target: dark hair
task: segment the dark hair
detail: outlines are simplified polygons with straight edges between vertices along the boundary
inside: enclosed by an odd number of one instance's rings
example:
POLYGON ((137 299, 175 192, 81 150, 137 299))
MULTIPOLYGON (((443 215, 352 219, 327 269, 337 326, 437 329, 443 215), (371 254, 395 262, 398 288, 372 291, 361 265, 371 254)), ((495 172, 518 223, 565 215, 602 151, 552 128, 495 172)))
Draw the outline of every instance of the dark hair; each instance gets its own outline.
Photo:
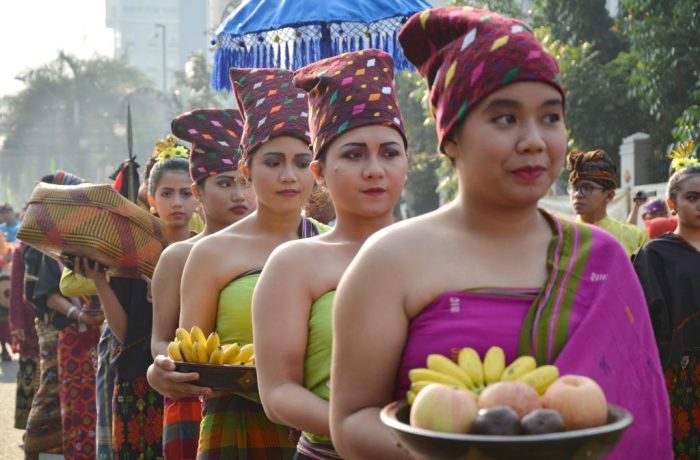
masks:
POLYGON ((175 172, 182 171, 189 175, 189 161, 180 157, 175 157, 156 162, 150 171, 149 178, 149 194, 154 197, 159 181, 166 172, 175 172))
POLYGON ((691 176, 700 175, 700 165, 694 165, 679 170, 674 173, 669 180, 667 188, 667 197, 675 202, 677 197, 677 193, 679 192, 683 185, 691 176))
POLYGON ((327 189, 316 184, 313 188, 312 192, 304 206, 304 208, 306 215, 324 224, 327 224, 335 218, 335 211, 333 203, 327 189))
POLYGON ((157 159, 153 157, 149 157, 145 165, 144 180, 148 180, 150 176, 151 172, 151 171, 155 165, 158 161, 157 159))

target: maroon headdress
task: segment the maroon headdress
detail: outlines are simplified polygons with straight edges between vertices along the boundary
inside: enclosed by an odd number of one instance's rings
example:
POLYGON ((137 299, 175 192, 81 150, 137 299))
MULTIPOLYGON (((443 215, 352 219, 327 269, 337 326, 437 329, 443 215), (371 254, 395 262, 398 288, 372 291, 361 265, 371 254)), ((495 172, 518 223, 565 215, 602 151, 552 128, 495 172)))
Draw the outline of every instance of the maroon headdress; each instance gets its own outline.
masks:
POLYGON ((402 116, 398 106, 394 88, 393 58, 388 53, 375 49, 367 49, 362 51, 351 52, 328 58, 306 66, 296 71, 294 75, 294 84, 308 93, 310 113, 309 123, 311 132, 312 148, 315 158, 337 137, 348 130, 364 126, 378 124, 395 128, 403 137, 405 145, 407 144, 402 116))
POLYGON ((516 82, 535 81, 546 83, 558 90, 565 101, 565 91, 561 84, 558 66, 555 58, 546 52, 529 27, 520 20, 505 17, 487 10, 464 7, 441 7, 426 10, 411 17, 399 32, 399 39, 405 55, 417 68, 420 74, 427 80, 430 91, 430 108, 437 121, 437 131, 440 149, 469 111, 487 96, 501 88, 516 82))
POLYGON ((243 125, 239 112, 235 109, 198 109, 180 115, 171 122, 171 130, 174 135, 181 139, 191 143, 190 156, 190 173, 192 180, 196 182, 226 171, 237 170, 240 157, 240 144, 243 125))
POLYGON ((292 81, 292 72, 284 69, 270 68, 255 69, 247 68, 230 68, 230 75, 239 108, 244 119, 241 146, 244 161, 261 144, 274 137, 285 136, 291 136, 302 140, 305 144, 309 145, 308 105, 306 94, 293 86, 292 81))

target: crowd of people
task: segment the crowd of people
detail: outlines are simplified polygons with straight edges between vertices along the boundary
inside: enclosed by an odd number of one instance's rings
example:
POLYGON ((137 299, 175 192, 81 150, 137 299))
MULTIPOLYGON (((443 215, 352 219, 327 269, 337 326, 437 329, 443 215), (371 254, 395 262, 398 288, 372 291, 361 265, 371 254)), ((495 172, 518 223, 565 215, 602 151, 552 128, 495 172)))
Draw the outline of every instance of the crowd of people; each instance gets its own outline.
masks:
MULTIPOLYGON (((598 381, 609 401, 631 411, 635 420, 608 458, 698 458, 700 449, 700 165, 681 168, 670 177, 666 200, 645 205, 646 230, 606 215, 618 183, 614 161, 602 150, 567 153, 566 96, 557 63, 523 22, 480 9, 441 6, 410 17, 398 36, 404 53, 427 83, 441 153, 449 157, 458 181, 457 198, 433 212, 394 224, 394 211, 406 178, 410 148, 394 89, 393 62, 389 54, 372 48, 325 59, 297 70, 231 68, 230 75, 238 109, 197 109, 174 118, 170 136, 156 145, 139 192, 139 205, 163 220, 167 244, 151 277, 129 278, 109 274, 97 262, 78 256, 66 265, 15 239, 20 222, 11 206, 1 207, 4 260, 11 261, 8 332, 0 328, 0 342, 10 342, 19 359, 14 427, 23 429, 26 458, 37 458, 41 452, 62 452, 66 459, 255 459, 412 458, 379 420, 380 408, 407 395, 409 370, 421 366, 431 352, 450 356, 453 349, 470 346, 483 355, 494 344, 504 349, 508 362, 525 353, 558 367, 563 374, 583 374, 598 381), (199 374, 179 372, 166 350, 178 327, 217 331, 222 344, 254 344, 259 392, 219 392, 194 384, 199 374), (575 220, 554 215, 537 206, 566 165, 575 220), (663 217, 663 232, 652 221, 663 217)), ((60 169, 39 181, 69 187, 86 181, 60 169)), ((633 217, 645 201, 639 197, 633 217)))

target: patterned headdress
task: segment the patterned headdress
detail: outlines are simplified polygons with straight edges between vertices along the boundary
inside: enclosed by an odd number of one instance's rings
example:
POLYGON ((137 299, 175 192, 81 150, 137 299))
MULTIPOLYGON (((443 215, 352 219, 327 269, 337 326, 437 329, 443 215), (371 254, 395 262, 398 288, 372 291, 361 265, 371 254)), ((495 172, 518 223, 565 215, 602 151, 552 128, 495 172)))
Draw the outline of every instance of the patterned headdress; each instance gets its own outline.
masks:
POLYGON ((241 141, 241 147, 244 161, 261 144, 274 137, 285 136, 291 136, 302 140, 305 144, 309 145, 308 106, 306 94, 292 85, 292 72, 284 69, 268 68, 257 69, 243 68, 230 68, 230 75, 239 108, 244 119, 244 124, 241 141))
POLYGON ((441 7, 427 10, 412 16, 400 31, 399 38, 406 56, 417 68, 419 73, 427 80, 430 91, 430 109, 437 122, 437 131, 440 149, 443 150, 444 143, 472 109, 482 100, 497 90, 515 82, 534 81, 547 83, 559 91, 564 101, 565 93, 560 81, 559 69, 555 58, 546 52, 529 27, 521 21, 499 15, 490 11, 468 7, 441 7))
POLYGON ((66 172, 62 169, 58 169, 51 177, 50 182, 57 185, 76 185, 84 183, 85 179, 73 174, 66 172))
POLYGON ((573 151, 568 155, 567 163, 567 167, 570 172, 569 183, 572 184, 580 180, 588 180, 596 183, 607 189, 616 189, 618 184, 616 177, 616 173, 617 169, 614 163, 604 150, 597 150, 587 152, 573 151))
POLYGON ((652 214, 661 212, 667 215, 668 211, 668 207, 664 199, 657 198, 648 202, 644 206, 644 214, 652 214))
POLYGON ((406 145, 406 137, 401 113, 399 109, 394 89, 394 62, 389 54, 376 49, 368 49, 363 51, 350 52, 322 60, 299 69, 294 75, 294 84, 308 93, 310 112, 309 124, 311 132, 312 148, 315 158, 337 137, 348 130, 363 126, 378 124, 395 128, 402 136, 406 145))
POLYGON ((240 141, 243 128, 243 122, 238 111, 234 109, 221 110, 217 109, 198 109, 180 115, 171 122, 172 133, 179 138, 191 143, 190 154, 190 173, 192 180, 196 182, 226 171, 233 171, 237 169, 240 156, 240 141))

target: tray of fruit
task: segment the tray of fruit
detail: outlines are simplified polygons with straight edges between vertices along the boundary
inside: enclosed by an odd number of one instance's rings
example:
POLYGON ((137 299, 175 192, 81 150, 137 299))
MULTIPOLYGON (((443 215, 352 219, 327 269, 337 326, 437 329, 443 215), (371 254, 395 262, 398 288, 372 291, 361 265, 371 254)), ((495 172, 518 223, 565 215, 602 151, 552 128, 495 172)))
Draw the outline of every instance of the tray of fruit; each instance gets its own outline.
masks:
POLYGON ((257 379, 253 344, 240 345, 236 343, 221 346, 218 334, 214 331, 206 339, 200 327, 193 326, 190 332, 182 328, 176 329, 176 339, 168 344, 168 356, 175 362, 176 370, 184 373, 195 372, 199 373, 199 379, 193 382, 194 385, 208 387, 216 391, 249 392, 257 392, 257 379))
POLYGON ((461 349, 457 363, 441 355, 433 354, 428 357, 426 368, 413 369, 408 373, 411 384, 406 400, 396 401, 384 407, 380 414, 381 421, 389 427, 407 450, 430 459, 590 459, 601 458, 610 452, 633 421, 632 415, 625 409, 608 403, 601 388, 592 378, 576 375, 560 376, 556 366, 537 366, 533 356, 521 356, 506 367, 503 351, 498 347, 491 347, 482 363, 477 352, 471 348, 461 349))

